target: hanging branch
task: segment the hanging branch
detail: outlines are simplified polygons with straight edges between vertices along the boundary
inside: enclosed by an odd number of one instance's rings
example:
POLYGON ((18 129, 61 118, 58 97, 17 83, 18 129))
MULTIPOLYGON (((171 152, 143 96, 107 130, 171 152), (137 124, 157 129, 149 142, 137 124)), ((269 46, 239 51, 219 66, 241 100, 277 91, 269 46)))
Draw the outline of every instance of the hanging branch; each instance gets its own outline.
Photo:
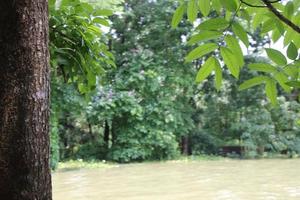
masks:
POLYGON ((262 0, 268 9, 274 14, 282 21, 287 25, 293 29, 295 31, 300 34, 300 27, 295 24, 287 18, 280 13, 272 4, 272 3, 276 3, 274 1, 262 0))
POLYGON ((261 5, 254 5, 247 2, 243 0, 240 0, 240 2, 250 7, 260 8, 264 8, 267 6, 261 5))

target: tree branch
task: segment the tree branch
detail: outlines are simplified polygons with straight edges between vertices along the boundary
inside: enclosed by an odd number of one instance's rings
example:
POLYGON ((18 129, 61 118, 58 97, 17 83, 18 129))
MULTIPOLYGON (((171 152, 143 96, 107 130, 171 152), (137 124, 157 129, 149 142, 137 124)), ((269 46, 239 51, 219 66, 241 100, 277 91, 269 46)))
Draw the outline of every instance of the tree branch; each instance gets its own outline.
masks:
POLYGON ((274 4, 274 1, 264 0, 262 0, 268 9, 274 14, 283 22, 290 27, 295 31, 300 34, 300 27, 295 24, 279 12, 272 4, 273 2, 274 4))
POLYGON ((280 0, 276 0, 272 1, 268 1, 271 3, 276 3, 282 1, 280 0))
POLYGON ((240 0, 240 2, 250 7, 260 8, 264 8, 267 6, 259 5, 254 5, 247 2, 243 0, 240 0))

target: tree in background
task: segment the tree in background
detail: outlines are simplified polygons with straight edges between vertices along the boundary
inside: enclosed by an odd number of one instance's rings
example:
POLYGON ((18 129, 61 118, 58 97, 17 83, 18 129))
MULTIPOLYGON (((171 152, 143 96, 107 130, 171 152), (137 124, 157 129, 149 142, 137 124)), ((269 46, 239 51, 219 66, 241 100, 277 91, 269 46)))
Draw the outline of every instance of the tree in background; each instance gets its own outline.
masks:
POLYGON ((78 120, 87 124, 83 114, 86 106, 88 97, 97 86, 102 83, 102 78, 105 74, 105 70, 114 66, 114 57, 108 50, 103 32, 103 26, 109 26, 108 16, 112 15, 112 11, 104 8, 97 8, 88 3, 84 3, 78 0, 63 0, 59 2, 53 0, 49 2, 50 14, 49 24, 50 30, 50 36, 51 72, 52 76, 51 83, 52 88, 51 97, 51 165, 55 169, 60 158, 60 149, 63 157, 72 154, 73 144, 81 142, 81 131, 75 124, 78 120), (86 94, 87 100, 81 95, 86 94), (62 141, 59 141, 60 137, 62 141))
MULTIPOLYGON (((211 77, 199 87, 199 93, 195 96, 195 100, 197 107, 196 113, 194 117, 196 128, 192 131, 191 138, 191 147, 193 155, 206 154, 218 154, 221 146, 242 146, 246 150, 242 156, 249 158, 260 156, 266 151, 270 154, 287 153, 291 155, 295 154, 299 154, 299 123, 297 123, 299 117, 299 104, 295 101, 289 101, 282 97, 280 99, 280 105, 275 108, 268 105, 264 97, 264 92, 263 88, 257 89, 252 88, 244 91, 238 91, 238 85, 234 79, 224 73, 224 82, 220 92, 214 91, 214 81, 211 77)), ((240 81, 244 81, 247 77, 242 77, 240 81)), ((251 73, 247 76, 251 76, 256 75, 251 73)))
MULTIPOLYGON (((70 82, 79 79, 69 71, 68 66, 76 65, 80 71, 81 56, 74 54, 69 55, 61 44, 70 45, 70 49, 75 49, 85 56, 89 56, 89 47, 79 48, 80 43, 72 44, 62 40, 58 37, 61 33, 53 32, 54 40, 60 48, 54 52, 55 64, 55 78, 52 82, 53 86, 52 111, 56 117, 52 121, 53 138, 59 138, 59 142, 53 143, 53 156, 59 150, 60 154, 59 159, 53 159, 53 167, 57 160, 76 159, 92 160, 107 159, 122 162, 140 161, 144 160, 173 158, 179 154, 179 148, 186 154, 217 154, 220 147, 227 145, 238 145, 247 147, 247 157, 254 157, 261 153, 263 149, 279 152, 287 149, 287 140, 275 129, 279 122, 273 115, 279 116, 280 110, 274 111, 266 104, 263 88, 252 88, 240 93, 237 85, 254 76, 264 75, 264 72, 250 71, 244 67, 238 80, 231 75, 229 70, 219 70, 214 74, 219 77, 215 80, 211 75, 206 82, 200 69, 195 80, 203 80, 199 86, 193 85, 197 69, 207 66, 202 60, 198 60, 193 63, 184 63, 184 55, 191 49, 181 42, 190 37, 189 30, 193 27, 182 22, 176 30, 170 28, 170 15, 175 9, 174 3, 166 1, 126 1, 123 5, 125 10, 110 18, 112 25, 110 40, 103 36, 94 46, 100 45, 107 42, 115 56, 116 68, 103 66, 95 85, 89 83, 79 70, 81 84, 67 86, 63 81, 70 82), (77 90, 85 92, 94 88, 96 90, 88 92, 87 99, 80 95, 77 90), (78 59, 77 63, 73 57, 78 59)), ((271 43, 269 38, 261 36, 258 30, 251 35, 248 52, 254 55, 246 57, 245 63, 263 63, 267 60, 258 56, 261 52, 262 46, 271 43)), ((77 26, 80 31, 91 24, 71 19, 67 22, 68 26, 58 29, 67 35, 76 41, 80 41, 82 37, 67 27, 77 26)), ((75 6, 65 7, 66 11, 59 13, 59 19, 67 19, 75 6)), ((291 132, 290 141, 297 141, 297 132, 291 132)), ((297 127, 295 119, 293 123, 293 130, 297 127)), ((102 24, 107 17, 100 17, 102 24)), ((93 31, 91 38, 97 38, 93 31)), ((284 94, 283 90, 279 90, 279 94, 284 94)), ((212 38, 212 43, 219 39, 212 38)), ((214 52, 215 57, 219 57, 218 53, 214 52)), ((295 151, 297 145, 290 150, 295 151)), ((89 13, 89 9, 84 9, 89 13)), ((186 43, 191 44, 190 40, 186 43)), ((284 107, 283 112, 287 111, 284 107)), ((85 32, 90 35, 89 31, 85 32)))
POLYGON ((187 28, 183 27, 179 30, 170 30, 169 20, 174 8, 173 3, 165 1, 153 1, 125 1, 124 12, 120 17, 113 18, 111 47, 116 57, 117 69, 108 73, 108 85, 99 89, 99 93, 94 99, 91 105, 90 114, 95 124, 107 121, 106 125, 110 130, 105 137, 111 139, 111 148, 109 152, 109 157, 114 160, 124 162, 137 160, 172 158, 177 155, 178 144, 182 136, 186 136, 193 127, 192 116, 193 111, 191 103, 193 92, 193 79, 194 67, 183 63, 183 56, 186 51, 181 44, 181 36, 186 34, 187 28))

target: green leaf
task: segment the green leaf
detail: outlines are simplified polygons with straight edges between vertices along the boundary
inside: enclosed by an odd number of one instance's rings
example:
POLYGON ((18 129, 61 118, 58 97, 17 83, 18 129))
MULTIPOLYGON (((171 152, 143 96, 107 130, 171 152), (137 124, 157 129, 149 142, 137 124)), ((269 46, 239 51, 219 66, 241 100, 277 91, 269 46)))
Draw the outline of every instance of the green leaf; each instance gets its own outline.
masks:
POLYGON ((216 39, 222 36, 223 34, 221 32, 215 31, 210 31, 204 30, 197 34, 191 37, 191 38, 187 43, 190 45, 194 44, 201 41, 205 41, 213 39, 216 39))
POLYGON ((298 88, 300 88, 300 81, 290 81, 285 83, 287 84, 287 85, 291 87, 298 88))
POLYGON ((60 2, 60 6, 63 7, 72 5, 75 3, 71 0, 61 0, 60 2))
POLYGON ((210 8, 211 10, 210 4, 211 0, 199 0, 199 6, 200 10, 203 15, 203 16, 207 17, 210 12, 210 8))
POLYGON ((227 45, 227 46, 232 52, 235 56, 235 57, 238 62, 238 66, 240 67, 244 66, 244 59, 243 55, 242 50, 237 39, 230 35, 226 35, 228 36, 225 36, 225 41, 227 45))
POLYGON ((230 49, 229 49, 225 47, 221 47, 220 50, 221 55, 224 61, 224 62, 233 76, 236 78, 240 77, 239 76, 240 68, 238 62, 238 61, 235 56, 230 49))
POLYGON ((224 17, 226 21, 231 21, 232 17, 232 15, 233 13, 229 11, 225 11, 225 16, 224 17))
POLYGON ((83 94, 88 92, 89 91, 88 87, 84 84, 83 83, 79 83, 78 85, 78 89, 80 93, 84 93, 83 94))
POLYGON ((176 28, 182 19, 186 8, 186 6, 187 5, 183 4, 179 6, 174 13, 171 24, 172 28, 176 28))
POLYGON ((290 64, 291 65, 286 66, 283 70, 285 73, 293 79, 297 79, 299 75, 299 66, 290 64))
POLYGON ((220 90, 222 83, 222 79, 223 79, 222 75, 222 71, 221 64, 220 66, 219 60, 218 60, 214 58, 215 60, 215 69, 214 67, 215 73, 215 86, 218 91, 220 90))
POLYGON ((285 46, 286 46, 292 41, 295 34, 295 32, 293 31, 294 30, 288 27, 286 30, 286 32, 284 36, 284 43, 283 41, 284 45, 285 46))
POLYGON ((53 9, 55 8, 56 0, 49 0, 49 7, 53 9))
POLYGON ((280 33, 282 35, 284 35, 285 31, 285 28, 282 22, 279 20, 275 18, 274 20, 275 24, 275 25, 277 29, 280 33))
POLYGON ((96 17, 98 18, 94 18, 93 21, 93 23, 96 23, 109 27, 110 25, 108 21, 104 19, 100 18, 96 17))
POLYGON ((292 41, 288 47, 287 52, 287 57, 292 60, 295 60, 298 56, 298 50, 296 46, 292 41))
POLYGON ((244 19, 249 23, 251 20, 251 16, 250 16, 248 11, 246 10, 248 9, 242 9, 238 12, 240 12, 240 17, 244 19))
POLYGON ((294 5, 292 1, 288 2, 285 6, 284 14, 289 18, 294 14, 294 5))
POLYGON ((274 19, 268 19, 268 20, 264 22, 262 26, 261 33, 267 33, 273 30, 274 30, 274 29, 276 25, 274 22, 274 19))
POLYGON ((92 25, 90 25, 89 24, 88 29, 96 33, 97 34, 101 35, 102 34, 101 30, 98 26, 92 25))
POLYGON ((279 84, 285 91, 285 92, 289 92, 287 93, 291 92, 291 88, 287 85, 286 86, 286 81, 287 83, 289 81, 288 77, 284 74, 280 72, 279 72, 275 74, 274 77, 279 84))
POLYGON ((278 29, 274 29, 272 32, 272 39, 273 43, 276 43, 282 36, 278 29))
POLYGON ((212 0, 212 7, 219 15, 221 12, 222 6, 219 0, 212 0))
POLYGON ((276 67, 273 66, 269 64, 265 63, 252 63, 248 65, 249 69, 262 72, 270 73, 274 73, 278 72, 276 68, 276 67))
POLYGON ((277 103, 277 93, 276 82, 270 78, 267 80, 266 81, 266 87, 265 85, 266 94, 272 105, 275 106, 277 103))
POLYGON ((100 9, 96 10, 93 14, 95 16, 109 16, 113 15, 113 11, 112 10, 104 9, 100 9))
POLYGON ((275 63, 282 66, 287 64, 287 61, 285 57, 280 51, 270 48, 266 48, 266 51, 269 58, 275 63))
POLYGON ((197 29, 204 30, 222 30, 226 29, 229 25, 229 22, 227 21, 223 18, 211 18, 213 19, 209 19, 201 23, 197 28, 197 29))
POLYGON ((188 20, 192 23, 196 20, 197 16, 198 10, 197 0, 190 0, 188 1, 187 12, 188 20))
POLYGON ((92 5, 91 7, 91 5, 87 3, 82 3, 82 2, 76 7, 81 7, 81 10, 82 8, 85 12, 90 13, 92 13, 94 9, 92 5))
POLYGON ((266 82, 267 79, 268 81, 268 77, 264 76, 259 76, 255 77, 251 79, 247 80, 240 85, 239 88, 240 91, 243 90, 259 85, 266 82))
POLYGON ((90 72, 87 73, 88 86, 92 87, 96 85, 96 75, 90 72))
POLYGON ((239 23, 235 22, 234 21, 232 28, 233 31, 238 38, 239 36, 239 38, 245 45, 247 47, 249 46, 249 42, 248 38, 247 33, 244 29, 239 23))
POLYGON ((256 10, 254 17, 253 15, 252 26, 255 31, 256 27, 257 29, 259 25, 265 22, 265 21, 269 18, 265 16, 265 12, 262 10, 257 10, 256 8, 257 12, 256 10))
POLYGON ((196 81, 197 83, 201 83, 204 79, 206 79, 215 67, 215 59, 213 57, 209 57, 211 58, 208 58, 204 64, 202 65, 197 74, 196 81))
POLYGON ((220 0, 220 2, 226 10, 228 10, 232 12, 235 12, 237 9, 237 4, 235 0, 220 0))
POLYGON ((213 51, 218 48, 218 47, 219 46, 214 43, 208 43, 198 47, 190 52, 186 57, 187 58, 185 58, 187 62, 197 59, 213 51))

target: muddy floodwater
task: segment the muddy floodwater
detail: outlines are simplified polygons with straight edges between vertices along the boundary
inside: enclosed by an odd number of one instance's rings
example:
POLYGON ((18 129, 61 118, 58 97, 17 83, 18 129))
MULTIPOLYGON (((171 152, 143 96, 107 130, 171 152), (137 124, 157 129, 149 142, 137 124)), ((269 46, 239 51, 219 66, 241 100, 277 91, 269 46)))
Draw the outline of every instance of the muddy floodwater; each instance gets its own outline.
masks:
POLYGON ((59 172, 53 173, 53 184, 54 200, 300 200, 300 159, 284 159, 280 160, 232 160, 185 162, 150 163, 122 165, 107 169, 84 169, 73 171, 59 172))

